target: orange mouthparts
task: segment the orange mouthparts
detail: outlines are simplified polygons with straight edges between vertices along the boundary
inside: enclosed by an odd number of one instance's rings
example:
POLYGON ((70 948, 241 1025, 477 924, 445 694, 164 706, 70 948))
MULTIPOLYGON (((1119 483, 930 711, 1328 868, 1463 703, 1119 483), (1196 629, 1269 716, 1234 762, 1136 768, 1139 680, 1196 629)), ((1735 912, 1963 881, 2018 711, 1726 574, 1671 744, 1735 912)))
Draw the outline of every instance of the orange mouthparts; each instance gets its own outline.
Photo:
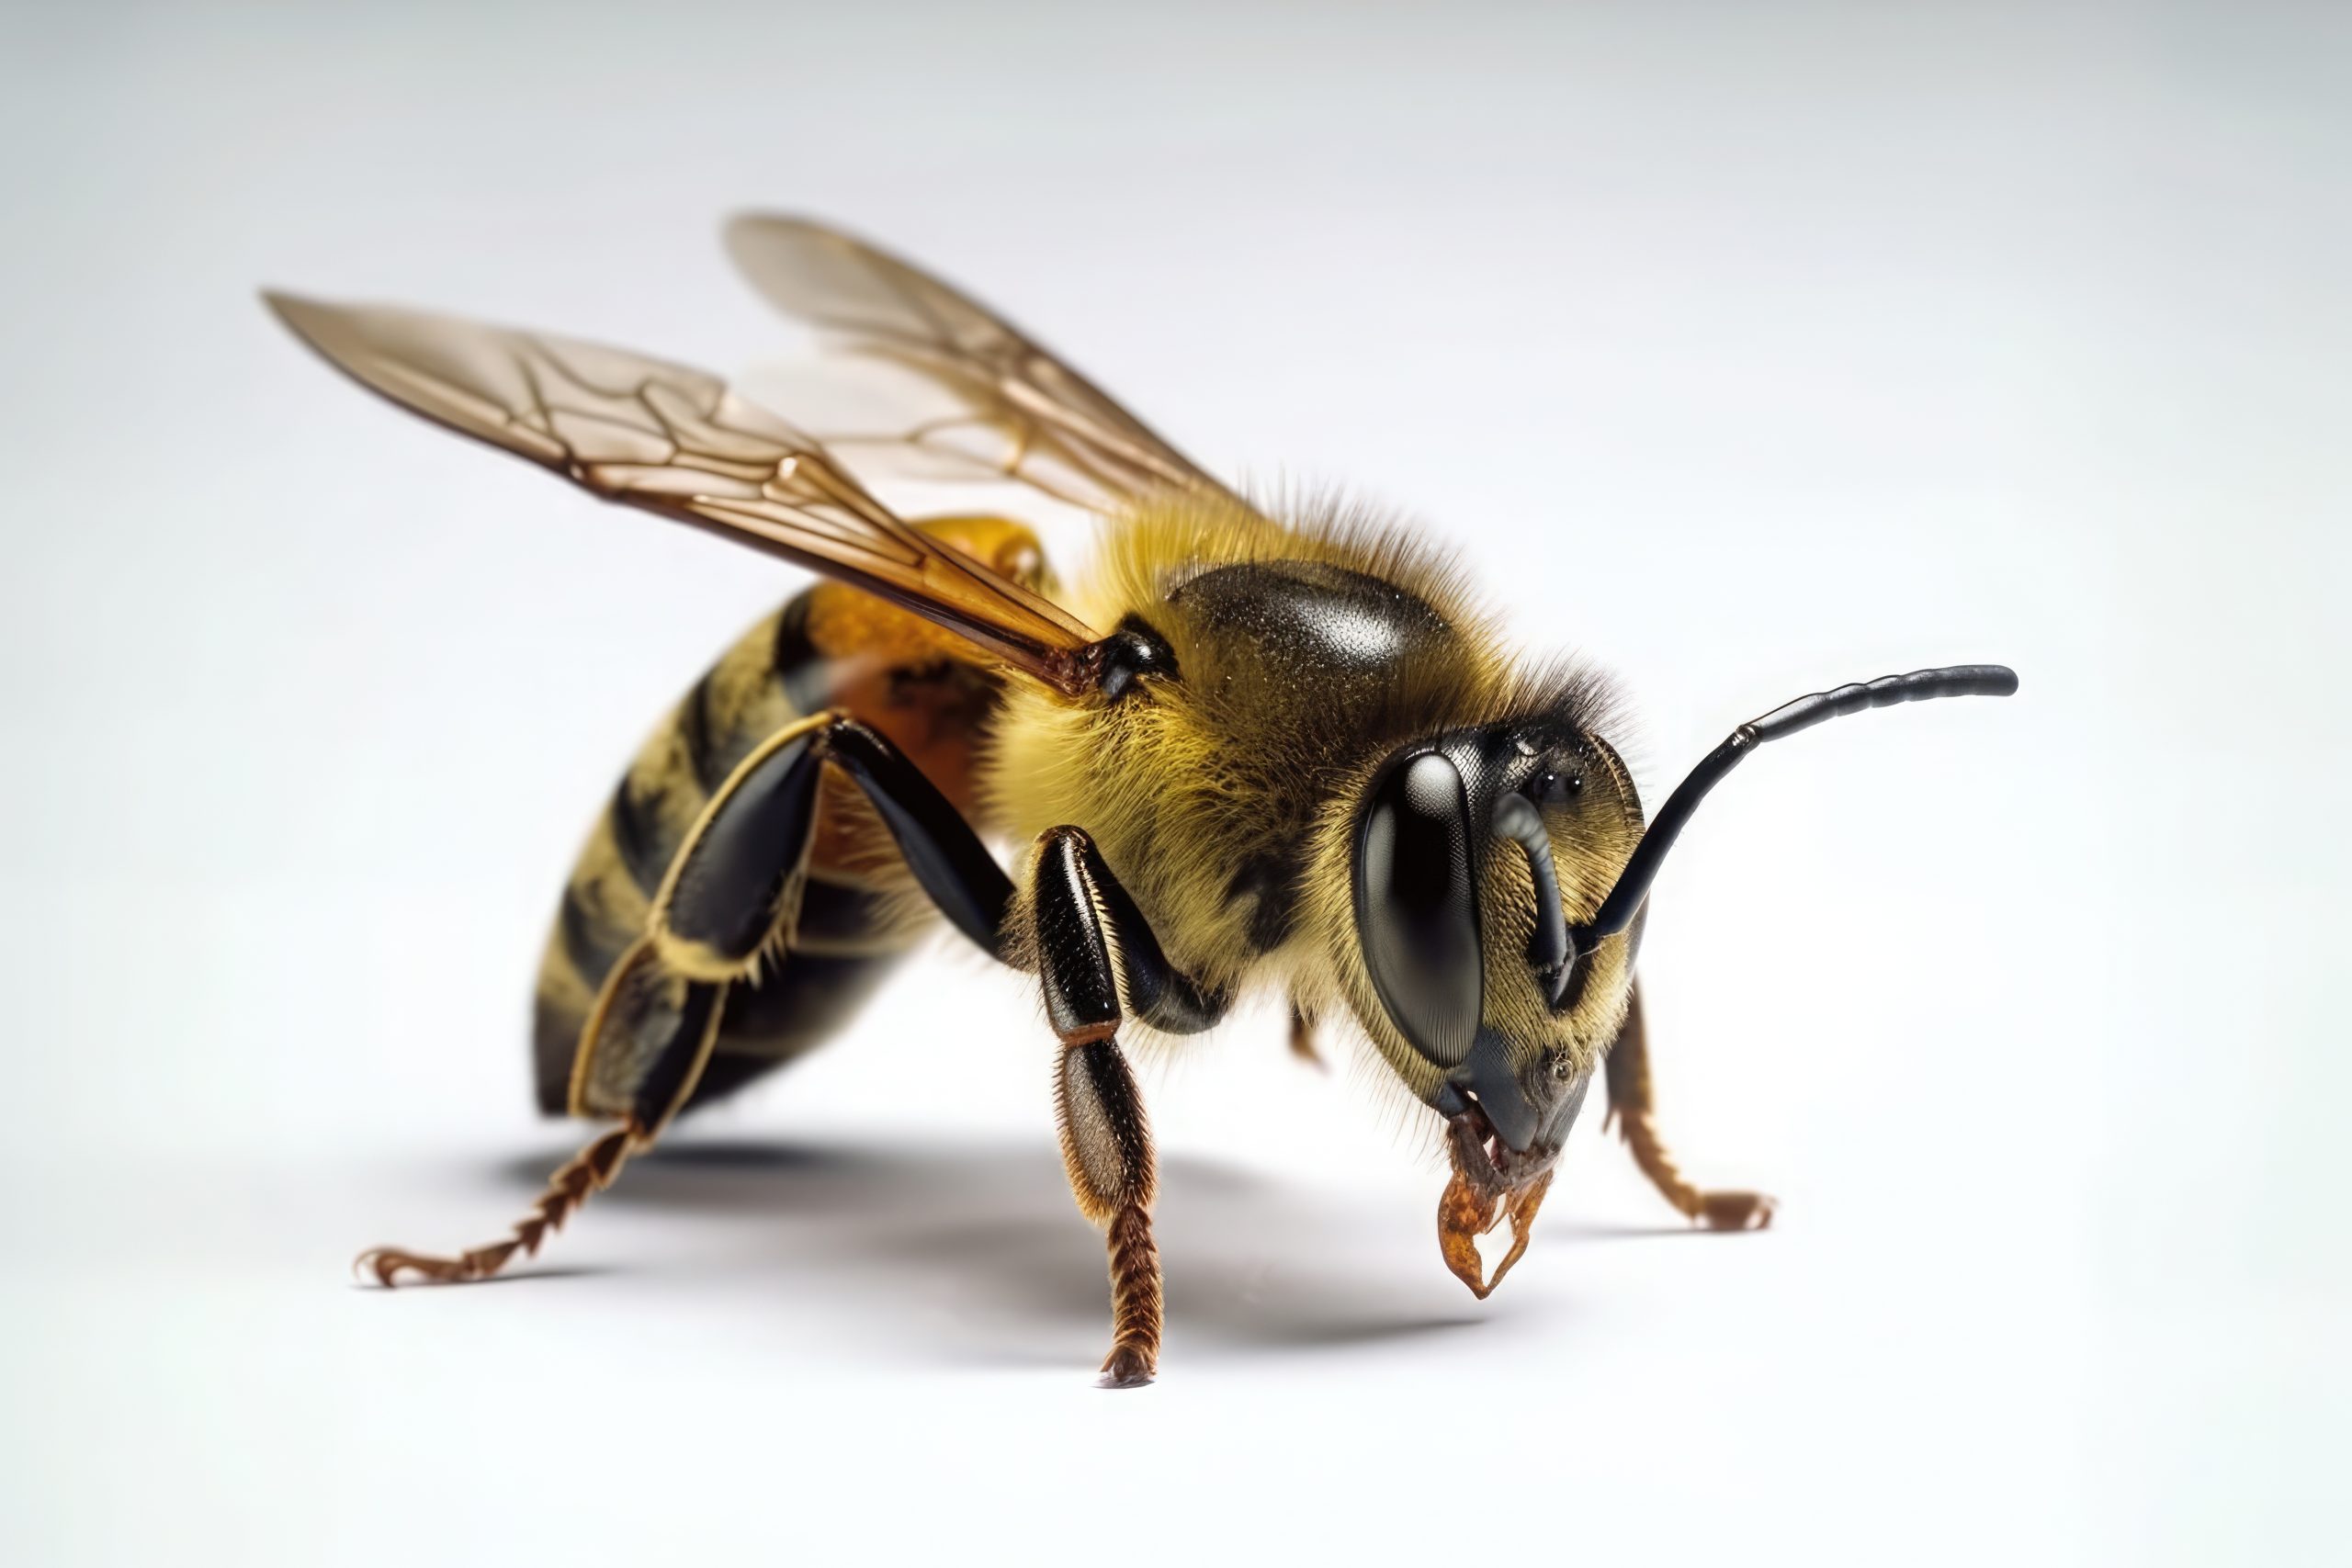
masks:
POLYGON ((1527 1249, 1533 1220, 1552 1182, 1552 1173, 1547 1170, 1531 1184, 1504 1191, 1474 1184, 1458 1159, 1437 1208, 1441 1250, 1449 1269, 1481 1301, 1490 1294, 1527 1249), (1512 1228, 1512 1244, 1488 1278, 1476 1239, 1493 1231, 1507 1218, 1512 1228))

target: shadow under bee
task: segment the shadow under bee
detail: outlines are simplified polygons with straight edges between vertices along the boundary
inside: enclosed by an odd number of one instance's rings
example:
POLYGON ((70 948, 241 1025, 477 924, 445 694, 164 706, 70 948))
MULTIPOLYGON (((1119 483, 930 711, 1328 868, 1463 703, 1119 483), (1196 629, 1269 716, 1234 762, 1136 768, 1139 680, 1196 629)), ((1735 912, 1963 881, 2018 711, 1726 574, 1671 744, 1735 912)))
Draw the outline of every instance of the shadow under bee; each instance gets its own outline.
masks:
MULTIPOLYGON (((730 1232, 725 1253, 745 1276, 799 1300, 819 1295, 851 1310, 869 1327, 964 1361, 1068 1361, 1070 1339, 1092 1342, 1106 1295, 1103 1269, 1052 1147, 975 1145, 908 1150, 865 1145, 679 1140, 640 1157, 601 1202, 612 1211, 662 1211, 730 1232)), ((1166 1159, 1158 1220, 1159 1246, 1182 1282, 1185 1340, 1226 1353, 1370 1344, 1474 1326, 1496 1314, 1453 1299, 1459 1289, 1421 1246, 1397 1247, 1399 1228, 1419 1232, 1423 1221, 1281 1186, 1229 1164, 1180 1156, 1166 1159)), ((492 1169, 499 1185, 528 1190, 542 1182, 549 1156, 502 1159, 492 1169)))
MULTIPOLYGON (((1102 1266, 1051 1146, 928 1144, 921 1150, 865 1144, 693 1138, 692 1133, 632 1162, 628 1177, 599 1201, 607 1211, 660 1212, 727 1235, 710 1254, 735 1280, 800 1303, 820 1301, 895 1345, 967 1364, 1063 1364, 1097 1334, 1106 1289, 1102 1266)), ((1164 1160, 1157 1221, 1160 1247, 1182 1292, 1184 1340, 1194 1351, 1228 1355, 1374 1345, 1492 1324, 1516 1314, 1521 1303, 1470 1303, 1437 1261, 1427 1213, 1397 1211, 1391 1197, 1363 1201, 1293 1187, 1220 1161, 1174 1155, 1164 1160)), ((1544 1239, 1559 1243, 1700 1234, 1682 1227, 1617 1226, 1553 1221, 1544 1239)), ((558 1155, 551 1152, 499 1160, 491 1173, 500 1187, 535 1190, 558 1155)), ((1531 1298, 1526 1306, 1556 1317, 1562 1303, 1531 1298)), ((548 1269, 514 1277, 548 1280, 564 1271, 548 1269)), ((627 1270, 637 1278, 665 1265, 647 1262, 627 1270)))

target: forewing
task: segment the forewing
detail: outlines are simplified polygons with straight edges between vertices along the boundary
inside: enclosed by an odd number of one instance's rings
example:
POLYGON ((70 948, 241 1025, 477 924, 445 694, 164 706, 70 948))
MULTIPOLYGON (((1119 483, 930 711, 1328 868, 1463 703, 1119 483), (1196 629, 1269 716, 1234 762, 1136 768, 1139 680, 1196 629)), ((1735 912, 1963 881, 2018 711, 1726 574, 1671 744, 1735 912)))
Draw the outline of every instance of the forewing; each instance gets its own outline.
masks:
POLYGON ((796 218, 748 214, 730 222, 726 240, 739 268, 772 304, 832 335, 839 346, 912 374, 931 395, 908 400, 899 417, 881 428, 827 436, 847 459, 928 479, 1012 478, 1060 500, 1101 510, 1159 490, 1204 491, 1238 503, 1232 493, 1082 377, 1006 321, 937 278, 852 236, 796 218))
POLYGON ((1094 634, 1060 608, 910 527, 881 505, 830 457, 820 443, 706 373, 597 344, 392 308, 336 306, 275 294, 266 298, 287 324, 333 363, 386 398, 451 428, 531 459, 604 496, 703 526, 882 596, 958 633, 1004 661, 1069 693, 1081 689, 1080 660, 1094 634))

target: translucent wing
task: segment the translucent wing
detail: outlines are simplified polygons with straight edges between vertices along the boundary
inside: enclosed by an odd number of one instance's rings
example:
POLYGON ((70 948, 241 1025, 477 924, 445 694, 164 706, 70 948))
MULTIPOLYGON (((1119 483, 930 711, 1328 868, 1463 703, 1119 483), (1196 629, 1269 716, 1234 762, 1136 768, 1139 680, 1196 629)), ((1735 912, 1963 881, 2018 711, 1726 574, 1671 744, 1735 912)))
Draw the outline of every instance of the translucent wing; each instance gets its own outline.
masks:
POLYGON ((726 242, 739 268, 771 303, 833 335, 837 345, 905 373, 919 391, 888 428, 827 435, 847 461, 876 463, 925 479, 1013 478, 1054 497, 1099 511, 1156 489, 1199 491, 1238 500, 1094 386, 1011 324, 950 286, 883 251, 822 225, 785 216, 745 215, 729 224, 726 242))
POLYGON ((1095 636, 1059 607, 906 525, 837 466, 819 443, 706 373, 600 345, 398 309, 335 306, 272 293, 265 298, 285 322, 334 365, 389 399, 450 428, 538 462, 602 496, 695 524, 882 596, 964 636, 997 658, 1068 693, 1084 689, 1084 655, 1095 636))

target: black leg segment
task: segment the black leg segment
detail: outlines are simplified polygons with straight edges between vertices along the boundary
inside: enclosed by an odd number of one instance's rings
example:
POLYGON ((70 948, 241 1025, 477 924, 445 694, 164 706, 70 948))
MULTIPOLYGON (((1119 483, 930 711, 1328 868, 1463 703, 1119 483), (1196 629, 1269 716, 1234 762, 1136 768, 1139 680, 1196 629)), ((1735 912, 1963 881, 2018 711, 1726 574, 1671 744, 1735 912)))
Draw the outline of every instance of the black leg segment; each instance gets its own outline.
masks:
POLYGON ((829 756, 859 784, 878 811, 920 884, 945 917, 968 939, 993 956, 1001 956, 1000 937, 1012 894, 1012 884, 976 833, 941 792, 883 734, 854 719, 839 718, 829 730, 829 756))
POLYGON ((1129 1389, 1150 1382, 1158 1361, 1163 1309, 1160 1267, 1149 1221, 1157 1179, 1150 1134, 1139 1095, 1116 1038, 1124 1012, 1131 1010, 1155 1026, 1182 1032, 1204 1029, 1226 1011, 1228 996, 1207 991, 1170 964, 1143 917, 1083 830, 1065 825, 1043 835, 1032 879, 1031 934, 1048 1019, 1062 1046, 1056 1080, 1065 1169, 1082 1213, 1106 1231, 1114 1329, 1114 1344, 1102 1369, 1102 1386, 1129 1389))
POLYGON ((1080 830, 1065 828, 1049 831, 1040 857, 1035 884, 1034 940, 1048 1021, 1064 1046, 1070 1047, 1111 1040, 1116 1035, 1122 1013, 1107 934, 1102 928, 1100 903, 1084 860, 1089 841, 1080 830))
POLYGON ((662 897, 662 923, 678 939, 698 944, 724 961, 749 962, 770 937, 791 879, 807 855, 813 825, 825 730, 820 726, 802 730, 761 752, 728 782, 676 861, 662 897))
POLYGON ((1109 1037, 1117 1031, 1123 985, 1127 1010, 1154 1029, 1180 1034, 1202 1032, 1220 1021, 1230 1006, 1229 993, 1205 990, 1170 962, 1131 897, 1110 871, 1089 834, 1067 825, 1046 832, 1036 873, 1035 922, 1037 954, 1049 1019, 1066 1045, 1109 1037))
POLYGON ((684 846, 658 899, 653 921, 666 958, 682 972, 710 979, 733 979, 753 967, 763 946, 797 911, 788 907, 812 841, 822 765, 831 762, 854 782, 873 803, 919 884, 953 925, 990 955, 1000 955, 1001 929, 1012 897, 1011 883, 967 823, 933 784, 878 731, 835 712, 822 715, 779 732, 744 760, 723 784, 684 846))

